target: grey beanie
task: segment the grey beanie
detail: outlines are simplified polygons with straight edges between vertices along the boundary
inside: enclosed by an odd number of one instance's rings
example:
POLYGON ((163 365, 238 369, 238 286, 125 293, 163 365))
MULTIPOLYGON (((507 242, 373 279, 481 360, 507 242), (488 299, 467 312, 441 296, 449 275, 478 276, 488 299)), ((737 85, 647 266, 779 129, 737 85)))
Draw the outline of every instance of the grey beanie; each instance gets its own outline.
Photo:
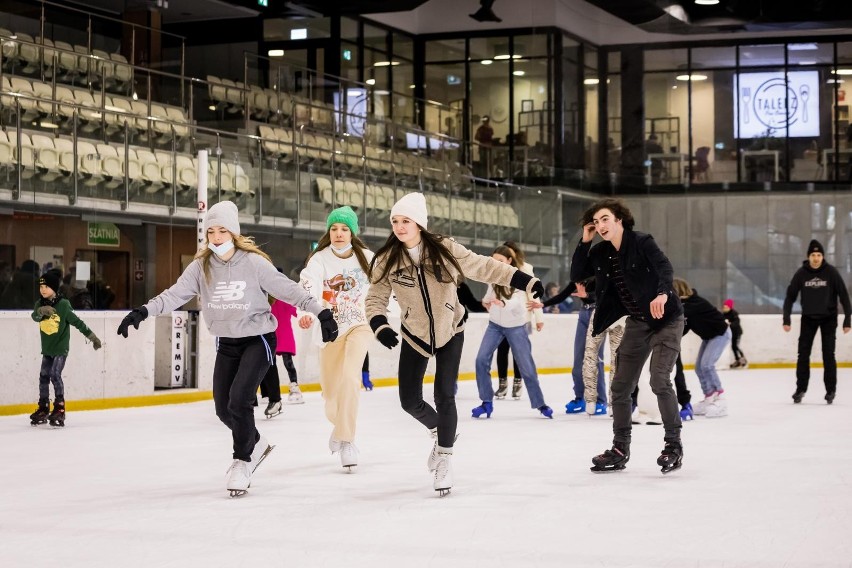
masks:
POLYGON ((204 225, 204 234, 206 235, 209 228, 217 226, 223 227, 235 235, 241 235, 237 206, 232 201, 221 201, 210 207, 205 218, 204 225))

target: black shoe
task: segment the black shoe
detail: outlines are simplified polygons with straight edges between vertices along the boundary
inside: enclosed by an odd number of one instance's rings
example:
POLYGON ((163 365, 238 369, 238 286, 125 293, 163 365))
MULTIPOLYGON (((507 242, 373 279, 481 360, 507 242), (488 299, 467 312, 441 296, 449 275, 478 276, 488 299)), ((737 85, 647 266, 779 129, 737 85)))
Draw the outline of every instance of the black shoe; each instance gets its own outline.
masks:
POLYGON ((797 390, 792 397, 795 404, 799 404, 802 400, 805 393, 805 391, 803 391, 797 390))
POLYGON ((826 393, 825 398, 826 401, 829 405, 833 403, 835 396, 835 391, 831 391, 826 393))
POLYGON ((661 472, 665 474, 678 469, 682 466, 683 452, 682 444, 679 442, 669 442, 667 441, 656 463, 661 467, 661 472))
POLYGON ((593 472, 605 472, 616 471, 625 469, 626 464, 629 460, 629 446, 619 443, 614 443, 612 449, 606 451, 592 458, 593 467, 589 469, 593 472))

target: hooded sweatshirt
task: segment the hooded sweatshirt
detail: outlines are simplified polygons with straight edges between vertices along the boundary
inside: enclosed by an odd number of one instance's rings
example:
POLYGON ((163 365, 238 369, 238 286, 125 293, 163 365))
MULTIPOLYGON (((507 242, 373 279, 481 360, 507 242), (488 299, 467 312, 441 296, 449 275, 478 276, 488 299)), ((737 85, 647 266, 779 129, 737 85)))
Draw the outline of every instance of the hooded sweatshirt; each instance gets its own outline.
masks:
POLYGON ((201 259, 195 259, 180 276, 174 285, 145 304, 150 317, 173 311, 198 295, 204 320, 210 333, 218 337, 238 338, 262 335, 276 330, 277 322, 271 311, 268 298, 269 294, 300 309, 317 315, 324 309, 307 291, 281 273, 267 260, 260 255, 238 249, 227 263, 214 254, 210 255, 210 279, 205 278, 201 259))
POLYGON ((810 267, 809 261, 804 261, 802 266, 794 275, 788 288, 783 308, 783 325, 790 325, 790 317, 792 306, 801 291, 801 299, 802 315, 818 318, 831 317, 836 317, 838 312, 837 305, 839 300, 843 307, 844 313, 843 328, 851 327, 850 318, 852 311, 849 296, 845 283, 836 269, 824 260, 816 270, 810 267))
POLYGON ((683 333, 685 335, 690 331, 694 332, 703 340, 709 340, 724 334, 728 328, 727 323, 722 313, 713 305, 705 299, 699 296, 696 290, 693 290, 693 295, 681 300, 684 312, 685 322, 683 333))

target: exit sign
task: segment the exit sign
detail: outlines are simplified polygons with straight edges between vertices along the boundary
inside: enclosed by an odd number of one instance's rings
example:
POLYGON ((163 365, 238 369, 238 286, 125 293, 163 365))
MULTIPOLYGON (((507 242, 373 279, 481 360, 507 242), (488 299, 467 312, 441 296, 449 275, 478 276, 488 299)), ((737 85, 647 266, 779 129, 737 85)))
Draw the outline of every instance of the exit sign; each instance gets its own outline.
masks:
POLYGON ((259 6, 264 7, 268 7, 268 1, 270 0, 257 0, 258 7, 259 6))

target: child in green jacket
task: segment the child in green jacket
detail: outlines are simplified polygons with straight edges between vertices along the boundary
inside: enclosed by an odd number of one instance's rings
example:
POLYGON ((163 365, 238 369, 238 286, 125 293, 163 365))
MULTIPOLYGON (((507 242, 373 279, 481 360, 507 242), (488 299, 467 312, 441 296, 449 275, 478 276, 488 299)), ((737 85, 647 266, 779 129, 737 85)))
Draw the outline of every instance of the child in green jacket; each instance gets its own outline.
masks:
POLYGON ((57 273, 49 271, 39 279, 39 292, 42 298, 36 302, 31 318, 39 323, 43 358, 39 378, 39 408, 30 416, 32 425, 42 424, 48 421, 51 426, 63 427, 65 418, 64 386, 61 375, 69 352, 70 336, 69 324, 74 326, 92 342, 95 350, 100 349, 102 345, 98 338, 74 312, 69 301, 58 295, 61 279, 57 273), (49 415, 49 383, 53 384, 55 397, 53 410, 49 415))

